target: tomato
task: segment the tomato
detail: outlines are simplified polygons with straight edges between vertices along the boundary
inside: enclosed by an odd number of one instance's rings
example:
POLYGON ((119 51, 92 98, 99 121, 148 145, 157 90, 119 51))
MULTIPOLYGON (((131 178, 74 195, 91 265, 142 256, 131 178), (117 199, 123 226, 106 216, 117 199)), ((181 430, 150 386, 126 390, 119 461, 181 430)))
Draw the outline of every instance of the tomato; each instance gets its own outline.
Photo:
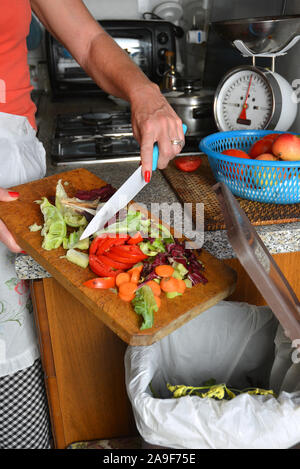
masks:
POLYGON ((201 158, 197 156, 178 156, 174 161, 174 163, 179 170, 186 172, 192 172, 199 168, 201 164, 201 158))
POLYGON ((274 134, 269 134, 265 135, 262 139, 272 139, 273 141, 273 143, 275 139, 280 135, 282 134, 276 133, 272 133, 274 134))
POLYGON ((97 256, 100 261, 107 266, 112 268, 114 269, 127 270, 131 268, 133 264, 132 262, 130 263, 118 262, 110 258, 110 253, 108 252, 103 255, 101 255, 97 256))
MULTIPOLYGON (((238 177, 240 174, 239 180, 244 182, 245 178, 241 177, 245 174, 242 168, 246 166, 244 165, 237 164, 236 166, 238 167, 235 167, 231 164, 226 165, 227 172, 228 171, 229 176, 237 174, 238 177)), ((243 150, 235 149, 229 149, 222 152, 222 154, 224 154, 228 156, 236 157, 246 159, 250 159, 249 155, 245 152, 243 150)))
POLYGON ((249 152, 249 156, 253 158, 255 158, 260 155, 266 153, 272 153, 272 147, 274 139, 267 136, 265 136, 265 137, 256 141, 252 146, 249 152))
POLYGON ((241 158, 250 158, 248 154, 244 151, 239 149, 231 148, 233 149, 228 149, 223 151, 222 154, 229 156, 241 158))
POLYGON ((141 234, 139 233, 141 232, 137 232, 136 234, 129 239, 127 243, 128 245, 137 244, 143 241, 143 238, 141 234))
POLYGON ((99 278, 94 278, 87 281, 83 283, 83 285, 89 288, 100 289, 105 289, 114 288, 115 286, 115 277, 97 277, 99 278))
POLYGON ((93 255, 89 255, 89 265, 91 269, 93 272, 101 277, 116 277, 123 270, 119 269, 115 269, 111 267, 104 264, 97 256, 93 255))

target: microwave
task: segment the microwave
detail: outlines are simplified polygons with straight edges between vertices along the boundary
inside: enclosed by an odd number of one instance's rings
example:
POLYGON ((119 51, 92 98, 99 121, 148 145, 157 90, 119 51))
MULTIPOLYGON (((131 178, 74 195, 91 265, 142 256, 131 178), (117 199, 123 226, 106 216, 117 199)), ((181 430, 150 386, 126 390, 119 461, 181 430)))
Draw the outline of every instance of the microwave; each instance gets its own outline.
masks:
MULTIPOLYGON (((122 48, 128 53, 131 58, 143 71, 151 81, 159 84, 165 70, 165 51, 174 51, 174 57, 176 57, 176 26, 167 21, 159 20, 104 20, 98 22, 117 43, 122 48)), ((57 98, 74 95, 85 94, 104 93, 86 73, 71 55, 67 49, 61 44, 48 32, 46 32, 46 45, 48 69, 50 83, 53 98, 57 98)))

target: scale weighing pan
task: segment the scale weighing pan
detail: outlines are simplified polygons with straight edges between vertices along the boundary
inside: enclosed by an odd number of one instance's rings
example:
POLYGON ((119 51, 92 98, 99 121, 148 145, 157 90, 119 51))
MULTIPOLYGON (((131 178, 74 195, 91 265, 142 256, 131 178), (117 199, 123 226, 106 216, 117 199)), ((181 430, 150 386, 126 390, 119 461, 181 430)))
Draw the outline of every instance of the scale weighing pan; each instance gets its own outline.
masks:
POLYGON ((260 17, 247 19, 241 19, 213 22, 210 24, 216 32, 224 39, 230 42, 233 46, 237 47, 237 43, 241 42, 252 55, 281 55, 298 41, 300 33, 300 15, 291 15, 287 16, 260 17))
POLYGON ((240 262, 247 272, 250 277, 281 324, 287 337, 293 341, 300 338, 300 305, 299 301, 290 285, 251 224, 245 213, 241 208, 229 189, 224 183, 217 183, 213 187, 218 199, 222 210, 227 231, 228 239, 240 262))

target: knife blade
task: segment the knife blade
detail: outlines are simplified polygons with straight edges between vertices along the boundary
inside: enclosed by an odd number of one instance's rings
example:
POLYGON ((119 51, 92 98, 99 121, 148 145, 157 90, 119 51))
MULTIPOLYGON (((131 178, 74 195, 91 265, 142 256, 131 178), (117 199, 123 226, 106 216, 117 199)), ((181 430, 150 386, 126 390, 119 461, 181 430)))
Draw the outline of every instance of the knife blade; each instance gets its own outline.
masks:
MULTIPOLYGON (((99 211, 97 208, 96 214, 81 235, 80 240, 85 239, 99 230, 118 212, 128 204, 147 184, 144 179, 142 172, 142 166, 139 166, 135 171, 104 205, 104 207, 101 203, 99 211)), ((159 154, 158 146, 155 142, 153 149, 152 171, 156 171, 159 154)), ((183 130, 186 134, 187 127, 183 123, 183 130)))

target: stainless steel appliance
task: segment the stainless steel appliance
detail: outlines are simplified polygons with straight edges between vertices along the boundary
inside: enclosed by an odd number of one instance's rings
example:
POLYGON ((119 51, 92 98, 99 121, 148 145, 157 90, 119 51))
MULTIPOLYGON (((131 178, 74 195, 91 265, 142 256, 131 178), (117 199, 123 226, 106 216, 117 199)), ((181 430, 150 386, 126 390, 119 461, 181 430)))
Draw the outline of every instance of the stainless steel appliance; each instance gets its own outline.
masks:
MULTIPOLYGON (((175 58, 176 46, 175 37, 177 33, 177 28, 171 23, 167 21, 155 20, 104 20, 98 22, 130 56, 133 60, 153 82, 159 83, 165 70, 165 53, 167 50, 173 52, 175 58)), ((49 75, 52 93, 53 98, 63 98, 70 95, 98 93, 103 92, 93 81, 80 66, 65 47, 60 44, 52 35, 46 32, 46 45, 49 75)))
MULTIPOLYGON (((129 109, 115 110, 108 112, 101 112, 68 114, 58 115, 55 121, 54 131, 51 146, 51 157, 54 165, 85 164, 105 163, 131 161, 139 161, 140 157, 140 148, 132 133, 132 129, 130 121, 130 110, 129 109)), ((198 147, 200 136, 186 136, 186 143, 181 154, 191 154, 195 155, 201 153, 198 147)))

